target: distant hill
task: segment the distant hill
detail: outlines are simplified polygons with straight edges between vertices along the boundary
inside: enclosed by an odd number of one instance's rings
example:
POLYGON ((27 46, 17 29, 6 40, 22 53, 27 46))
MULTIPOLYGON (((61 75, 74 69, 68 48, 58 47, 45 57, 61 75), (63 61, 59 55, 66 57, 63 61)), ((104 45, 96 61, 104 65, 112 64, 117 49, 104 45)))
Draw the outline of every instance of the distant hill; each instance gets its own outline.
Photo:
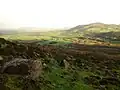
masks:
POLYGON ((120 25, 111 24, 97 23, 90 23, 92 24, 84 25, 79 25, 64 31, 62 34, 62 35, 73 36, 80 36, 89 38, 93 38, 108 39, 116 39, 117 40, 118 39, 119 41, 120 37, 120 25))
POLYGON ((50 29, 40 28, 30 27, 26 27, 20 28, 16 30, 7 30, 7 29, 5 30, 1 29, 0 31, 0 35, 5 34, 19 34, 23 35, 38 36, 42 35, 43 36, 61 37, 82 37, 92 39, 106 40, 111 41, 111 40, 114 41, 120 41, 120 25, 111 24, 97 23, 90 23, 92 24, 83 25, 79 25, 72 28, 63 30, 62 28, 61 30, 59 29, 60 30, 54 29, 50 29), (46 31, 48 32, 43 32, 46 31))
POLYGON ((120 31, 120 25, 110 24, 96 23, 91 23, 93 24, 83 25, 79 25, 75 27, 69 29, 68 32, 71 31, 72 32, 76 32, 74 31, 79 32, 92 32, 96 33, 105 32, 109 32, 114 31, 115 32, 120 31))

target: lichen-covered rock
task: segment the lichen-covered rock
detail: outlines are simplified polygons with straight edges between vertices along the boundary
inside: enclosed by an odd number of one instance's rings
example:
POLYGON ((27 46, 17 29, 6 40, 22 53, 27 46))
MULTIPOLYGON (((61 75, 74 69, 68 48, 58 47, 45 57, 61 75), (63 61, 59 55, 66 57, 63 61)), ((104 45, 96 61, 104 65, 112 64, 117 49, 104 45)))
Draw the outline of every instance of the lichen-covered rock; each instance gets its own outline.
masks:
POLYGON ((1 73, 6 73, 12 75, 24 75, 28 76, 32 79, 34 79, 38 77, 39 77, 40 74, 42 70, 42 64, 40 60, 33 60, 27 59, 15 58, 14 60, 7 62, 2 66, 1 73))
POLYGON ((30 66, 30 77, 34 80, 40 76, 42 72, 42 64, 40 60, 36 60, 32 62, 30 66))
POLYGON ((23 59, 17 58, 15 59, 5 63, 2 67, 1 72, 2 73, 12 74, 17 75, 27 75, 29 70, 29 66, 30 60, 26 59, 23 59))

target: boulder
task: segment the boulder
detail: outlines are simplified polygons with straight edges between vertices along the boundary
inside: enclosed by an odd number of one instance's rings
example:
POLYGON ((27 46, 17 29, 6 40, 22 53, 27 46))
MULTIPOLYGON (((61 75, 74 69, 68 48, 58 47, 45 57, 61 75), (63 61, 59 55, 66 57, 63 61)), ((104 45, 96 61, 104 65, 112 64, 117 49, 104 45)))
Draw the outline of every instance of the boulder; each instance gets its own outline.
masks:
POLYGON ((37 79, 41 74, 42 72, 42 64, 40 60, 36 60, 32 62, 30 66, 30 70, 29 73, 30 71, 30 76, 32 79, 33 80, 37 79))
POLYGON ((38 77, 39 77, 40 73, 41 75, 42 68, 42 64, 40 60, 35 60, 25 59, 19 58, 15 58, 14 60, 7 62, 2 66, 1 73, 4 73, 12 75, 24 75, 29 76, 30 79, 34 79, 38 77))
POLYGON ((29 61, 31 60, 25 59, 15 58, 15 59, 5 63, 2 67, 1 72, 2 73, 12 74, 17 75, 27 75, 29 70, 29 61))

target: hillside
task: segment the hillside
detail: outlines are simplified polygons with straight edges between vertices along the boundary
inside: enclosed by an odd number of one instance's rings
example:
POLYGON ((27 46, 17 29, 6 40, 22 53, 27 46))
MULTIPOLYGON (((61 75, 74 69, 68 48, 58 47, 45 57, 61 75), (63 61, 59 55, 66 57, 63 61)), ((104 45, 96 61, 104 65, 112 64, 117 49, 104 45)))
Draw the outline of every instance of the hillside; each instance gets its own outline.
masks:
POLYGON ((84 25, 79 25, 68 30, 69 31, 73 32, 71 31, 76 32, 74 31, 79 32, 92 32, 96 33, 109 32, 114 31, 115 32, 120 31, 120 25, 110 24, 96 23, 90 23, 92 24, 84 25))
POLYGON ((4 39, 0 38, 0 90, 120 90, 120 59, 119 61, 120 55, 120 47, 103 46, 97 45, 88 45, 74 44, 74 43, 66 45, 66 47, 52 45, 46 44, 48 45, 37 45, 41 41, 36 42, 32 42, 30 43, 27 41, 23 43, 23 42, 14 42, 7 41, 4 39))
POLYGON ((115 41, 113 40, 118 41, 120 40, 120 25, 110 24, 96 23, 91 23, 93 24, 83 25, 79 25, 77 26, 64 31, 64 32, 60 34, 66 36, 71 36, 80 37, 78 36, 82 37, 94 39, 108 40, 111 41, 109 40, 115 41))

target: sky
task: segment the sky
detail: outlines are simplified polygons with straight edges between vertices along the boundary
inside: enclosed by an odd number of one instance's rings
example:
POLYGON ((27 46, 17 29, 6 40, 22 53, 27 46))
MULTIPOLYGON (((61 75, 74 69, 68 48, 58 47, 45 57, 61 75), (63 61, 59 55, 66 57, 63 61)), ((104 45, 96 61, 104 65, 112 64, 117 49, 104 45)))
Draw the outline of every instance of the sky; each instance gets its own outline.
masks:
POLYGON ((120 0, 0 0, 0 28, 13 28, 26 27, 30 27, 49 28, 62 28, 73 27, 77 25, 86 24, 97 22, 100 22, 110 24, 120 24, 120 5, 120 0))

